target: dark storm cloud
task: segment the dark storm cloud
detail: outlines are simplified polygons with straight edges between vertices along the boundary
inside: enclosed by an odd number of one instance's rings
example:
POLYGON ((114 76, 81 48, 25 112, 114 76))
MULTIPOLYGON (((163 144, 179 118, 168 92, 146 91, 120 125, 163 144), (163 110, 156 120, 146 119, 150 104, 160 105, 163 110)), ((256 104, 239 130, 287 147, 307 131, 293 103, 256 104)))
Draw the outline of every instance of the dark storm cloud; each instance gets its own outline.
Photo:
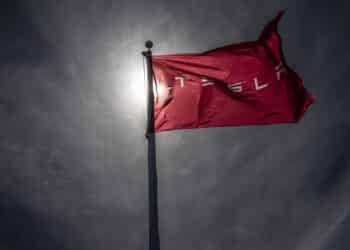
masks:
POLYGON ((26 1, 5 1, 1 2, 0 77, 0 201, 1 230, 0 247, 14 249, 145 249, 147 245, 147 218, 146 145, 144 138, 144 109, 142 100, 137 99, 134 91, 141 91, 143 83, 141 50, 146 39, 153 39, 155 43, 154 53, 178 53, 202 51, 229 43, 256 39, 264 25, 283 7, 287 12, 280 25, 286 57, 290 65, 304 77, 305 85, 316 98, 316 102, 299 124, 205 129, 161 133, 157 136, 161 243, 162 249, 199 249, 204 250, 243 249, 309 249, 345 249, 350 244, 347 238, 350 205, 347 196, 350 189, 349 157, 347 153, 349 145, 348 87, 349 52, 347 45, 349 34, 347 10, 350 6, 344 1, 197 1, 105 1, 81 0, 43 1, 30 0, 26 1))
POLYGON ((18 1, 5 1, 1 5, 0 27, 1 35, 0 45, 1 47, 0 56, 2 64, 7 63, 19 64, 28 63, 35 63, 44 59, 49 53, 49 45, 38 31, 36 26, 32 24, 31 17, 27 14, 18 1))

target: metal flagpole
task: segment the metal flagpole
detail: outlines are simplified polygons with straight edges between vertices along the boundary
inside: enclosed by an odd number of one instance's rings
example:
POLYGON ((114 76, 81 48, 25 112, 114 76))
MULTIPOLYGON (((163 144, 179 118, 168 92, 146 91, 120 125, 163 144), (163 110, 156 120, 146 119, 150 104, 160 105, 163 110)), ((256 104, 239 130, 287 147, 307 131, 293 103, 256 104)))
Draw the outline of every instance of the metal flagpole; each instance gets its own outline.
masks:
POLYGON ((160 250, 159 230, 158 225, 158 190, 156 162, 156 143, 155 139, 154 116, 154 104, 153 81, 152 58, 152 53, 151 49, 153 46, 153 41, 146 41, 145 46, 148 50, 141 53, 146 57, 147 67, 147 127, 146 136, 148 143, 148 176, 149 208, 149 250, 160 250))

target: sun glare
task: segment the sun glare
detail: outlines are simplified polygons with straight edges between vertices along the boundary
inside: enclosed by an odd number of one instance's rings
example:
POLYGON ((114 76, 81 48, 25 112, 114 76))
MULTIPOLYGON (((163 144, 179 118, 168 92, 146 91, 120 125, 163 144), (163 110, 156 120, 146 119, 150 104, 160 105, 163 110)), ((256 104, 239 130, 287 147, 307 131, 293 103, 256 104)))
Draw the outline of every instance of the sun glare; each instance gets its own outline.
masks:
POLYGON ((130 85, 129 93, 130 101, 131 101, 136 105, 139 107, 144 107, 146 104, 146 84, 143 72, 142 70, 135 70, 132 72, 130 72, 128 79, 130 79, 130 82, 129 87, 130 85))
MULTIPOLYGON (((135 71, 130 74, 130 98, 132 98, 132 102, 140 107, 145 106, 146 106, 147 102, 147 78, 145 81, 144 76, 142 71, 138 72, 135 71)), ((157 83, 153 83, 153 90, 154 96, 156 101, 161 103, 165 101, 167 98, 169 94, 169 92, 168 88, 166 88, 164 84, 160 83, 156 84, 157 83)))

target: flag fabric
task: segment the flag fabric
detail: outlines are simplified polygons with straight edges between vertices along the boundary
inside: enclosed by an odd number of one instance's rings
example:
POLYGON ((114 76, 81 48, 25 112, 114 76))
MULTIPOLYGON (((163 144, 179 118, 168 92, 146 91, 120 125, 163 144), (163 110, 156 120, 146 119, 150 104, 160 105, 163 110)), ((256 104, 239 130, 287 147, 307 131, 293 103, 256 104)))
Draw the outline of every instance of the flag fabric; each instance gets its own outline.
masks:
POLYGON ((160 55, 152 56, 155 98, 155 109, 154 113, 155 121, 155 130, 159 132, 167 130, 227 126, 256 125, 279 123, 292 123, 298 121, 313 102, 313 98, 303 86, 301 78, 287 64, 282 52, 281 38, 277 30, 277 25, 284 12, 280 12, 272 21, 267 24, 257 41, 238 43, 211 50, 203 53, 190 54, 160 55))

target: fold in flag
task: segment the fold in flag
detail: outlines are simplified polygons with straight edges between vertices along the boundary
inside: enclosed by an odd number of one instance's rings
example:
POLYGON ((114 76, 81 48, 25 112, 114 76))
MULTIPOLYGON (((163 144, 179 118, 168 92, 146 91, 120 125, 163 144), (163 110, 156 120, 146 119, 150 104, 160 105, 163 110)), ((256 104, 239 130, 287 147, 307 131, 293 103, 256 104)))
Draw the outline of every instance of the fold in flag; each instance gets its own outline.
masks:
POLYGON ((302 85, 302 79, 287 65, 282 52, 281 38, 277 30, 277 25, 284 12, 280 12, 265 28, 257 41, 235 44, 215 49, 202 53, 152 56, 152 60, 155 88, 155 131, 161 131, 179 129, 227 126, 254 125, 297 122, 303 115, 309 105, 313 103, 313 98, 302 85))

